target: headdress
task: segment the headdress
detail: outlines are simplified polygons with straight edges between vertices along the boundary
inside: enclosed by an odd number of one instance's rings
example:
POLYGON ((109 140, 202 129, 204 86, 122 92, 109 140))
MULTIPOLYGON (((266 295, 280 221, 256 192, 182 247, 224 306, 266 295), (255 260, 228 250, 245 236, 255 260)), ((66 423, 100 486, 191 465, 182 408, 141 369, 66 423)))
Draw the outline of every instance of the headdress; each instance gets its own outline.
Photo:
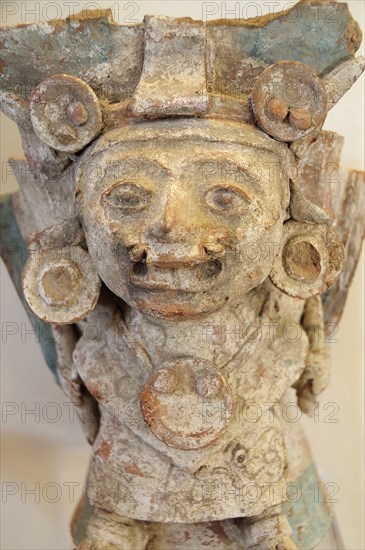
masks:
MULTIPOLYGON (((360 76, 364 68, 364 59, 353 57, 361 42, 361 33, 357 24, 351 17, 346 4, 332 2, 334 15, 329 26, 326 17, 328 7, 315 0, 302 0, 291 10, 272 16, 259 17, 254 20, 219 20, 205 23, 188 18, 174 19, 166 17, 146 16, 142 24, 120 25, 112 21, 111 11, 88 11, 66 19, 6 28, 2 32, 4 47, 2 54, 2 109, 25 130, 34 131, 41 141, 52 149, 71 155, 81 150, 102 131, 137 120, 182 117, 226 118, 257 125, 265 132, 276 139, 291 144, 305 137, 318 135, 328 112, 360 76)), ((39 166, 41 172, 47 173, 47 168, 39 166)))

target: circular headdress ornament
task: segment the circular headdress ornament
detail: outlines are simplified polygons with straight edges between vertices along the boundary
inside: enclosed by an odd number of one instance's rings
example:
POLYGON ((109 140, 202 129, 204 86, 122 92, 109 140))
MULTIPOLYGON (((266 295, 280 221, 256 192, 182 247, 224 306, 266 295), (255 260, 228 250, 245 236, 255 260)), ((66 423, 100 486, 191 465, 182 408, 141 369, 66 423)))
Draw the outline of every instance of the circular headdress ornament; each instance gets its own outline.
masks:
POLYGON ((276 139, 285 142, 292 142, 309 134, 322 126, 327 114, 327 96, 319 77, 306 65, 300 62, 284 61, 275 64, 263 71, 254 86, 251 99, 253 110, 259 126, 267 133, 276 139))
POLYGON ((82 80, 72 76, 63 74, 58 74, 45 79, 33 90, 30 102, 30 115, 34 130, 38 137, 49 146, 59 151, 70 153, 75 153, 81 149, 100 133, 102 126, 102 118, 100 106, 98 99, 91 87, 82 80))

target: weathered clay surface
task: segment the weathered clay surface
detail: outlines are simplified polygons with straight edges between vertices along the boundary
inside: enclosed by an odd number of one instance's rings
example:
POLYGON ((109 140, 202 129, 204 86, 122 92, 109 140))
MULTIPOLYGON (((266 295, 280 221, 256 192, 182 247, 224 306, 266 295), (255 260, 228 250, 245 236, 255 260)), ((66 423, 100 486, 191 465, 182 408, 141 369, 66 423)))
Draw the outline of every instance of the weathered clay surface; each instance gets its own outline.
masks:
POLYGON ((91 88, 81 80, 67 75, 56 75, 46 79, 37 87, 33 90, 30 105, 30 116, 35 132, 42 142, 57 150, 72 153, 79 151, 101 132, 102 124, 102 119, 100 105, 97 97, 91 88))
POLYGON ((93 445, 86 495, 75 516, 72 529, 77 549, 253 549, 282 550, 315 548, 331 521, 322 490, 318 503, 310 499, 310 487, 319 481, 301 430, 285 417, 287 391, 294 387, 298 406, 310 415, 329 379, 329 356, 324 342, 325 322, 339 319, 356 264, 363 233, 361 215, 361 174, 338 169, 342 138, 321 130, 326 115, 362 73, 364 60, 354 57, 362 36, 345 3, 302 0, 290 11, 253 20, 198 21, 149 16, 136 26, 114 24, 109 11, 89 12, 60 21, 2 29, 1 65, 4 112, 19 125, 26 159, 11 159, 21 192, 4 203, 4 256, 18 289, 38 318, 52 325, 52 353, 45 351, 68 398, 73 401, 88 441, 93 445), (26 265, 13 248, 19 238, 19 229, 29 248, 26 265), (293 484, 303 491, 298 502, 290 499, 293 484), (328 8, 333 19, 327 26, 328 8))
POLYGON ((307 135, 323 125, 327 112, 327 95, 318 77, 303 64, 296 62, 280 62, 265 70, 256 81, 252 93, 251 103, 258 123, 263 130, 273 137, 281 141, 292 142, 307 135))

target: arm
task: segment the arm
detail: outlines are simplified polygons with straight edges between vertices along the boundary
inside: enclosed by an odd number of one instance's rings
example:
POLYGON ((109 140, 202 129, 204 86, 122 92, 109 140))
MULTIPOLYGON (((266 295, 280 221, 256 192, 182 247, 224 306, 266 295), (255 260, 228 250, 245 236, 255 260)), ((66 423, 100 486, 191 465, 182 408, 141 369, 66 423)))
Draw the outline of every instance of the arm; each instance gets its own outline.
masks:
POLYGON ((308 337, 309 345, 308 353, 306 359, 304 371, 294 386, 297 392, 298 399, 298 403, 302 411, 310 415, 317 403, 317 397, 328 385, 330 377, 330 353, 328 348, 325 343, 325 337, 323 311, 320 295, 309 298, 306 302, 301 322, 303 328, 308 337))
POLYGON ((74 364, 72 354, 78 339, 75 325, 68 325, 62 326, 58 325, 53 327, 57 352, 57 369, 62 389, 74 407, 85 435, 89 443, 93 444, 98 433, 100 422, 100 412, 96 401, 86 388, 77 371, 74 364))

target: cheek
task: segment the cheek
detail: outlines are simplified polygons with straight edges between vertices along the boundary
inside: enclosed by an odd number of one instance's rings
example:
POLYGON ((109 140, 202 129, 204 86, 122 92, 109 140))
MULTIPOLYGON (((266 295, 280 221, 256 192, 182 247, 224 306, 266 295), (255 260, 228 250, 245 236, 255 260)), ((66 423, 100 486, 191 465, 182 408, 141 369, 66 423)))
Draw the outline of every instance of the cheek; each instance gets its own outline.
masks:
POLYGON ((102 212, 91 202, 84 202, 81 212, 82 224, 84 231, 88 248, 91 255, 96 255, 95 260, 99 257, 102 252, 100 245, 102 240, 106 237, 103 235, 104 231, 104 223, 102 212))
POLYGON ((95 268, 100 278, 107 287, 117 296, 127 301, 129 298, 129 289, 128 291, 129 277, 128 263, 125 254, 125 248, 108 230, 107 226, 95 224, 88 228, 86 235, 86 240, 90 256, 94 262, 95 268))
POLYGON ((277 228, 281 226, 286 216, 285 210, 281 205, 278 197, 266 197, 260 196, 250 206, 246 213, 241 216, 239 223, 236 229, 236 235, 239 242, 243 243, 260 241, 263 237, 267 238, 271 233, 275 236, 277 228))
POLYGON ((107 221, 102 210, 89 203, 84 208, 82 214, 82 224, 84 229, 86 241, 89 253, 94 262, 99 276, 107 283, 106 279, 110 276, 115 277, 119 267, 118 259, 120 254, 118 243, 118 238, 111 232, 107 221))
POLYGON ((114 240, 106 229, 104 225, 96 223, 95 220, 85 228, 85 235, 89 253, 96 265, 98 273, 102 278, 106 268, 109 268, 115 260, 116 253, 116 249, 114 245, 114 240))
POLYGON ((262 227, 248 238, 244 238, 239 241, 237 257, 237 261, 235 266, 238 280, 240 285, 247 290, 254 288, 263 282, 271 272, 280 242, 282 230, 282 222, 280 219, 274 226, 266 227, 262 227))

